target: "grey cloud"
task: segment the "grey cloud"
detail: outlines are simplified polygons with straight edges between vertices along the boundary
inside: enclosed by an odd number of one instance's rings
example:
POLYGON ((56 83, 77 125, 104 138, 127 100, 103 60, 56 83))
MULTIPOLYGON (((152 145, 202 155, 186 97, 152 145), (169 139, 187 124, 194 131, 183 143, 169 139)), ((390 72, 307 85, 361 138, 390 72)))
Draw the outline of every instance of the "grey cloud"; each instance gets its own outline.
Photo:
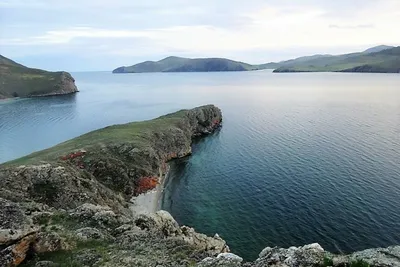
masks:
POLYGON ((186 1, 178 0, 163 1, 159 0, 138 1, 124 0, 113 0, 82 1, 74 0, 67 1, 53 0, 35 0, 27 1, 27 5, 23 6, 21 0, 14 2, 9 0, 7 5, 0 5, 0 16, 5 23, 12 24, 16 21, 30 21, 26 24, 37 25, 44 27, 49 27, 49 24, 55 27, 63 25, 73 26, 82 25, 101 27, 113 27, 135 29, 154 27, 183 26, 198 25, 198 24, 228 27, 232 25, 237 26, 246 22, 240 15, 244 13, 257 10, 266 3, 259 0, 254 0, 251 5, 247 3, 223 0, 219 1, 203 0, 186 1), (69 25, 72 23, 76 25, 69 25))
MULTIPOLYGON (((336 29, 364 29, 373 28, 374 24, 361 24, 375 21, 358 21, 350 20, 354 25, 329 24, 344 18, 353 18, 357 13, 367 9, 373 10, 374 5, 378 5, 384 1, 399 1, 397 0, 304 0, 300 1, 286 0, 253 0, 249 1, 231 0, 149 0, 143 1, 125 0, 0 0, 0 40, 21 40, 26 43, 33 37, 46 35, 48 31, 61 32, 74 27, 90 27, 94 29, 111 30, 145 31, 151 29, 158 29, 179 26, 195 26, 204 25, 224 29, 230 32, 245 32, 247 26, 253 26, 252 18, 244 15, 256 13, 266 7, 273 7, 283 16, 288 14, 299 13, 310 8, 323 11, 323 16, 336 19, 326 22, 327 27, 336 29)), ((242 51, 232 51, 228 49, 220 51, 187 51, 168 46, 157 39, 142 38, 88 38, 81 36, 65 44, 29 45, 8 45, 0 44, 1 52, 26 64, 37 67, 54 69, 63 68, 68 70, 85 69, 101 69, 106 70, 111 66, 123 65, 149 59, 158 59, 171 54, 192 57, 223 56, 235 59, 257 63, 285 59, 296 56, 317 52, 314 47, 308 51, 292 51, 288 48, 277 47, 277 50, 256 51, 249 49, 242 51), (286 56, 285 51, 291 51, 286 56)), ((322 47, 317 53, 328 53, 335 50, 322 47)))

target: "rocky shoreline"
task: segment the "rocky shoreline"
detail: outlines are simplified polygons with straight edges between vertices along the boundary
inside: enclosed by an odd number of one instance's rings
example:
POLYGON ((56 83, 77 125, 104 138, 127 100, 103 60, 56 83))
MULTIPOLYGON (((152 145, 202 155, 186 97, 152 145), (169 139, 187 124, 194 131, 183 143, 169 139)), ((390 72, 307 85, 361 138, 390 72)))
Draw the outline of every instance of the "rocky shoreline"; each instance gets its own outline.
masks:
POLYGON ((191 154, 191 146, 193 138, 210 134, 221 126, 222 116, 221 110, 211 104, 189 110, 184 110, 152 120, 108 127, 84 135, 48 149, 34 153, 23 158, 0 165, 0 266, 33 266, 37 267, 54 266, 152 266, 156 267, 171 266, 200 266, 204 267, 221 266, 231 267, 248 266, 304 267, 311 266, 319 267, 336 266, 363 267, 372 266, 381 267, 400 266, 400 246, 383 249, 373 249, 346 255, 335 255, 325 251, 317 244, 285 249, 267 247, 259 254, 259 258, 253 262, 243 262, 242 258, 230 252, 227 243, 216 233, 212 238, 196 232, 193 228, 179 225, 167 211, 155 211, 168 170, 168 161, 191 154))

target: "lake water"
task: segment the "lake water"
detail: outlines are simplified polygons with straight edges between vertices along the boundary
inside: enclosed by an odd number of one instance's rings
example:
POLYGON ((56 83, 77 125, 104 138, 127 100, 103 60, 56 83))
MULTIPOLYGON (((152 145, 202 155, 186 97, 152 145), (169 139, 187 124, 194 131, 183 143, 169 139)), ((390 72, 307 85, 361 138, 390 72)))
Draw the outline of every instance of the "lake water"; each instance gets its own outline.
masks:
POLYGON ((223 110, 224 126, 219 132, 195 144, 193 156, 173 163, 163 199, 163 208, 170 211, 179 222, 195 227, 198 231, 210 234, 218 233, 228 242, 232 251, 253 260, 265 246, 290 246, 318 242, 327 249, 336 252, 347 252, 372 247, 400 244, 400 74, 303 73, 299 74, 274 74, 268 71, 237 73, 169 73, 149 74, 73 73, 81 92, 72 96, 0 101, 0 162, 4 162, 53 145, 79 135, 108 125, 152 118, 180 109, 211 103, 218 105, 223 110))

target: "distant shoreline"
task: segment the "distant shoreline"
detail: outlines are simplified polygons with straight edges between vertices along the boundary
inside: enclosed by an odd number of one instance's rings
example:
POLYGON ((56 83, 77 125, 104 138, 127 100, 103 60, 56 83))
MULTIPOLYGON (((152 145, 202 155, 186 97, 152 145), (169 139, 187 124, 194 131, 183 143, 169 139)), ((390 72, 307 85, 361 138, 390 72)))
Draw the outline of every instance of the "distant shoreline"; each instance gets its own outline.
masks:
POLYGON ((268 69, 273 69, 275 73, 280 72, 342 72, 385 73, 400 73, 400 47, 386 46, 383 45, 370 48, 364 51, 339 55, 321 54, 306 56, 279 62, 271 62, 263 64, 251 64, 224 58, 187 58, 171 56, 158 61, 146 61, 129 66, 122 66, 113 70, 112 73, 133 73, 164 72, 221 72, 226 71, 230 72, 245 71, 252 71, 268 69))

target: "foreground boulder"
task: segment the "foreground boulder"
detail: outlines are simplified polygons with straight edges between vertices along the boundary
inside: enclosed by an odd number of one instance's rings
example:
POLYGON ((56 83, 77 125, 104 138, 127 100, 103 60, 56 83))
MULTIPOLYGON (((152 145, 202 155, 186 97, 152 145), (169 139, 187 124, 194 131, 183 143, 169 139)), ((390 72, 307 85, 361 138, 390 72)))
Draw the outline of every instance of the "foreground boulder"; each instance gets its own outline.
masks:
POLYGON ((32 243, 35 241, 38 230, 38 226, 34 225, 32 221, 25 213, 22 207, 17 203, 12 202, 2 198, 0 198, 0 266, 14 266, 18 265, 24 261, 27 253, 32 243))
POLYGON ((395 246, 387 248, 368 249, 363 251, 356 252, 348 255, 336 255, 326 251, 318 244, 314 243, 305 246, 285 248, 271 247, 267 247, 260 253, 258 258, 253 262, 243 262, 243 258, 231 253, 222 253, 215 257, 207 257, 197 264, 198 267, 237 267, 241 266, 246 267, 330 267, 328 266, 337 267, 400 267, 400 246, 395 246))
POLYGON ((324 249, 318 244, 312 244, 301 247, 291 247, 288 249, 266 247, 259 255, 259 258, 255 262, 254 266, 258 267, 267 266, 286 266, 290 267, 295 266, 319 266, 323 265, 324 255, 324 249))

